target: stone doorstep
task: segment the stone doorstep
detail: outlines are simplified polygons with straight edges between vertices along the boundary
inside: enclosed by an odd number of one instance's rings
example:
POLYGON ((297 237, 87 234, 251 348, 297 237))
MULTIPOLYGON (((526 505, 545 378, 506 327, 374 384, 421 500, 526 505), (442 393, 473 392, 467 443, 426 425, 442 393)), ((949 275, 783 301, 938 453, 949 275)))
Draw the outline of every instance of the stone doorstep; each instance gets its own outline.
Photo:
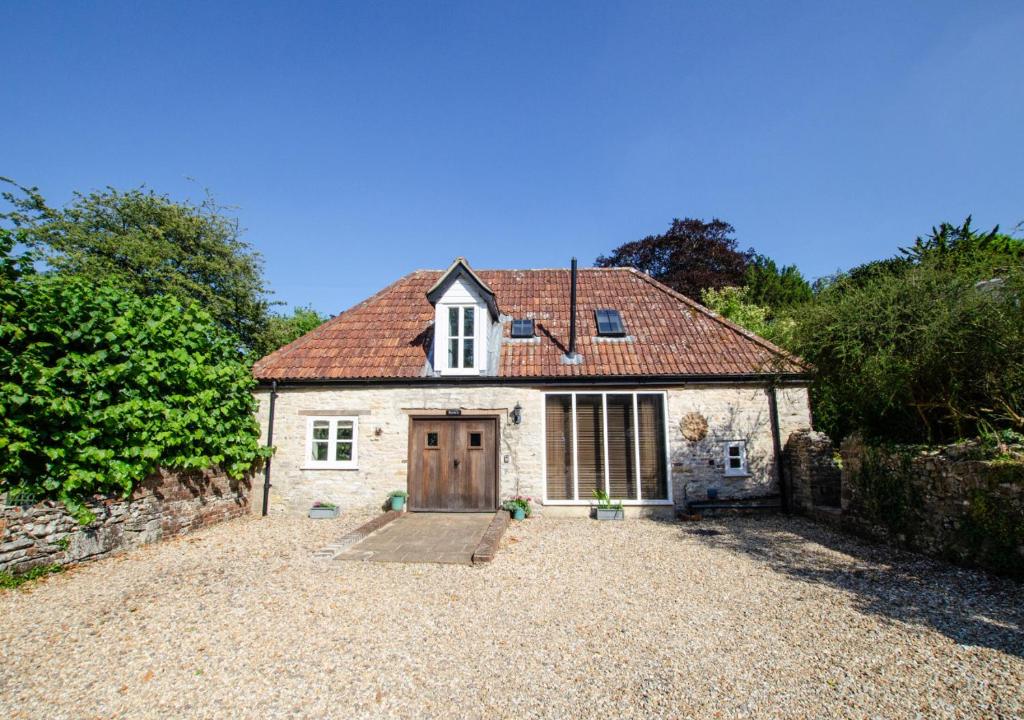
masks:
MULTIPOLYGON (((501 537, 509 520, 509 513, 500 510, 495 513, 478 541, 468 541, 463 537, 449 537, 448 532, 456 531, 462 523, 459 514, 452 514, 451 522, 447 522, 440 514, 432 514, 431 523, 435 524, 432 530, 404 527, 403 540, 393 540, 389 537, 391 528, 384 528, 393 518, 386 518, 387 514, 401 517, 402 513, 387 513, 354 530, 339 541, 317 551, 314 555, 320 559, 335 559, 360 561, 426 563, 471 565, 489 561, 494 558, 501 537), (358 547, 346 552, 349 548, 372 535, 375 537, 372 547, 362 550, 358 547)), ((405 523, 416 522, 411 516, 405 523)))
POLYGON ((474 565, 492 561, 498 552, 500 541, 510 521, 510 513, 504 510, 498 510, 478 544, 472 555, 472 561, 474 565))
POLYGON ((353 545, 386 525, 401 516, 402 512, 394 511, 387 511, 348 533, 335 542, 325 546, 313 553, 315 559, 332 560, 353 545))

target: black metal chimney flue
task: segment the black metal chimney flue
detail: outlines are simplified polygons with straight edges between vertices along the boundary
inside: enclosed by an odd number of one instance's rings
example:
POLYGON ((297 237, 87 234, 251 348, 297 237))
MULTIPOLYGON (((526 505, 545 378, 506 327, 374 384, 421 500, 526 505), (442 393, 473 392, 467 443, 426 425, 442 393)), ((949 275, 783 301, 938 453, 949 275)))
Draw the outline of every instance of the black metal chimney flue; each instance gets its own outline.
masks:
POLYGON ((574 256, 571 261, 571 280, 570 303, 570 331, 568 352, 567 355, 569 359, 574 359, 576 355, 576 325, 577 303, 577 260, 574 256))

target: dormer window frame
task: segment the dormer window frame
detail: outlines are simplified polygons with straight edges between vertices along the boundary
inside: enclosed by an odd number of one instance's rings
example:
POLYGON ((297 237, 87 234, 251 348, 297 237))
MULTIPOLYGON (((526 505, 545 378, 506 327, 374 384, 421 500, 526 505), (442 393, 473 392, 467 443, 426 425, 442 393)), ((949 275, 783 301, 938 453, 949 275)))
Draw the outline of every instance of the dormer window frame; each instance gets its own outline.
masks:
POLYGON ((479 374, 480 344, 480 309, 478 305, 465 303, 443 303, 438 305, 440 318, 444 325, 444 344, 438 349, 444 353, 443 374, 473 375, 479 374), (467 343, 471 343, 470 366, 466 365, 466 351, 467 343), (455 333, 452 332, 452 311, 455 311, 455 333), (472 318, 472 327, 467 331, 466 320, 472 318), (451 364, 454 357, 455 363, 451 364))
POLYGON ((434 335, 432 347, 432 366, 436 375, 487 375, 490 355, 488 345, 492 326, 499 321, 500 313, 493 291, 469 266, 465 259, 459 256, 426 293, 428 301, 435 307, 434 335), (466 367, 467 342, 472 342, 471 367, 466 367), (472 308, 472 328, 467 333, 466 312, 468 308, 472 308), (450 309, 457 309, 458 321, 453 329, 451 325, 450 309))

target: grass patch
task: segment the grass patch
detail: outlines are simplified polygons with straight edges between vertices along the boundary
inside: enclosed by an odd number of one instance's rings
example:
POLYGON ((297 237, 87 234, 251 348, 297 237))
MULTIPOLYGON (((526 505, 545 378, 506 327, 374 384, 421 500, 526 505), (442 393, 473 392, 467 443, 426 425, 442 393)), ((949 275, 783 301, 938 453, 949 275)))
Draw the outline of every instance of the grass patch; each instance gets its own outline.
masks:
POLYGON ((0 589, 12 589, 17 588, 26 583, 48 575, 59 573, 65 569, 63 565, 57 564, 48 564, 34 567, 23 573, 16 574, 8 572, 0 572, 0 589))

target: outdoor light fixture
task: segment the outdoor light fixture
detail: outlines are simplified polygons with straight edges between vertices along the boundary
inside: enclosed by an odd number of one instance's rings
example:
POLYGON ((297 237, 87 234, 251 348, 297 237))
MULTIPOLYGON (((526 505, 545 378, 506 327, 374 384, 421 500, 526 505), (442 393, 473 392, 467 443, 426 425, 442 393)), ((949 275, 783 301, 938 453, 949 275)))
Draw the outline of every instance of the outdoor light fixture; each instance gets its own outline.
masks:
POLYGON ((522 415, 522 409, 521 405, 517 402, 511 412, 510 417, 513 424, 518 425, 521 423, 522 415))

